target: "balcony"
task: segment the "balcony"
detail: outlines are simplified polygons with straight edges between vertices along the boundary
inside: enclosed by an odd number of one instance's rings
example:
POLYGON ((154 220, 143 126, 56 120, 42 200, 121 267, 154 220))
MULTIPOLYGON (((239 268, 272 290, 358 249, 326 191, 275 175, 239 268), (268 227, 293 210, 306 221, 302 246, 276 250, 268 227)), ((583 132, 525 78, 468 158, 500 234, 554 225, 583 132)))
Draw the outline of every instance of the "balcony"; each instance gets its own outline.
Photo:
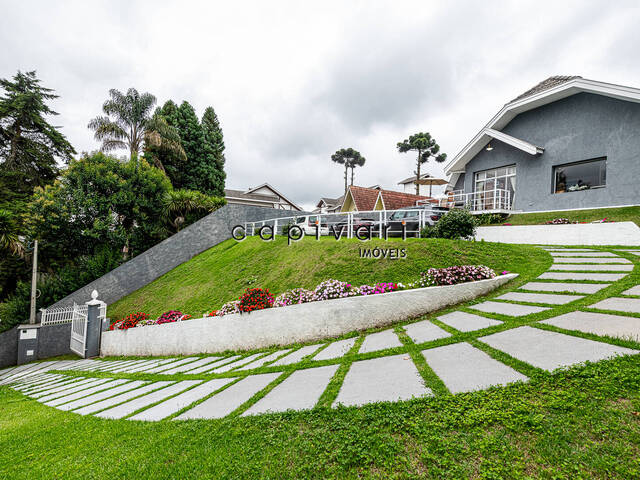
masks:
POLYGON ((457 208, 467 208, 473 213, 513 213, 512 202, 512 194, 509 190, 503 189, 494 189, 479 192, 465 193, 462 191, 454 191, 449 194, 448 201, 450 207, 457 208))

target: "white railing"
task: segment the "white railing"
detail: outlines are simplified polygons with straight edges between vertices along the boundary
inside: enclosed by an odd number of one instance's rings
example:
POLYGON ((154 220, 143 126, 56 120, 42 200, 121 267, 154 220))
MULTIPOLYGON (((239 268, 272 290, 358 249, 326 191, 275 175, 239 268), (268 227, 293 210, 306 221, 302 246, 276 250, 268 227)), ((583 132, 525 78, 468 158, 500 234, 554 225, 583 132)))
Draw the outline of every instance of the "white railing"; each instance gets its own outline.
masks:
MULTIPOLYGON (((71 323, 73 319, 74 312, 83 313, 86 317, 87 311, 87 305, 78 305, 74 303, 73 306, 50 309, 40 309, 41 313, 41 326, 52 325, 71 323)), ((98 318, 101 322, 106 316, 106 311, 107 305, 103 302, 99 308, 99 313, 98 318)))
POLYGON ((495 189, 480 192, 464 193, 461 191, 456 191, 452 192, 451 206, 459 208, 467 208, 472 211, 508 211, 512 210, 512 195, 510 191, 505 189, 495 189))
POLYGON ((84 358, 86 353, 87 325, 87 306, 74 304, 72 308, 71 334, 70 339, 70 350, 84 358), (80 307, 86 307, 83 309, 80 307))
MULTIPOLYGON (((354 238, 358 232, 362 236, 368 235, 365 228, 359 229, 359 227, 367 227, 372 231, 371 236, 381 238, 385 237, 385 232, 389 235, 397 235, 402 233, 402 219, 395 220, 390 217, 398 212, 410 212, 411 214, 405 221, 405 231, 408 236, 418 234, 426 224, 432 225, 436 222, 430 216, 445 212, 435 212, 429 209, 407 209, 345 212, 333 213, 321 213, 299 214, 295 216, 269 219, 262 221, 244 223, 244 228, 247 236, 257 235, 260 228, 267 225, 271 227, 276 235, 284 235, 284 228, 289 225, 296 225, 301 228, 306 236, 316 236, 316 224, 319 234, 324 236, 329 235, 339 236, 343 238, 354 238), (395 226, 388 226, 389 221, 398 222, 395 226)), ((270 232, 264 235, 270 236, 270 232)))

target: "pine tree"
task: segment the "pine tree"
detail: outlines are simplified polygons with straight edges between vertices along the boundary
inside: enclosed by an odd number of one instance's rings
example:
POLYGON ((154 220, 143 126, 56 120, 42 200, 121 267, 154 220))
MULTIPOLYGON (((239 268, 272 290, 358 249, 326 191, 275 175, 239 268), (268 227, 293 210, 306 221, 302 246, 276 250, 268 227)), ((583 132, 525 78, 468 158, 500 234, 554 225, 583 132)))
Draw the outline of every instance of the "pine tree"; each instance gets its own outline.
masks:
POLYGON ((211 185, 211 189, 210 194, 218 196, 224 196, 224 190, 226 175, 224 171, 225 158, 223 153, 225 149, 222 130, 220 126, 219 121, 213 107, 207 107, 203 115, 201 123, 204 135, 206 157, 203 166, 211 185))
POLYGON ((23 73, 19 71, 12 80, 0 79, 0 86, 5 93, 0 99, 0 168, 16 182, 13 188, 19 189, 24 195, 30 194, 36 186, 42 186, 52 182, 58 174, 57 159, 67 163, 76 152, 63 134, 45 120, 44 115, 58 115, 47 106, 46 102, 58 98, 51 89, 40 86, 40 81, 36 77, 35 71, 23 73))

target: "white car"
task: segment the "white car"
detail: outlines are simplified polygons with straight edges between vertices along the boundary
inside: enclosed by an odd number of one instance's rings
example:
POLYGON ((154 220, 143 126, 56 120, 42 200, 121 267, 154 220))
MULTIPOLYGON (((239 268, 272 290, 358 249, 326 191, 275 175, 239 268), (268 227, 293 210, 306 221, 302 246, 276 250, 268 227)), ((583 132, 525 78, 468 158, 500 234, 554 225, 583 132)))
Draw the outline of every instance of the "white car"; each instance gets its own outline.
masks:
POLYGON ((319 225, 319 235, 329 235, 329 228, 324 220, 322 223, 317 215, 308 215, 304 216, 296 217, 293 223, 294 224, 301 228, 306 236, 316 236, 316 225, 319 225))

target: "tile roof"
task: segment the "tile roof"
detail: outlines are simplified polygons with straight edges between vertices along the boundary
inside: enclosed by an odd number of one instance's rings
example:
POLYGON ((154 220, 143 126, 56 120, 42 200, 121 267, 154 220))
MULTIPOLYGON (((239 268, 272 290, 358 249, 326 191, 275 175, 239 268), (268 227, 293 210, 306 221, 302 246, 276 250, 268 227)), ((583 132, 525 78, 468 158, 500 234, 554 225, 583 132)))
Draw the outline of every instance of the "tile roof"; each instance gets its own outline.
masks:
POLYGON ((394 210, 408 207, 416 205, 416 201, 421 200, 429 200, 433 202, 438 202, 434 199, 432 197, 412 194, 387 190, 382 190, 381 193, 384 204, 386 210, 394 210))
POLYGON ((555 87, 562 84, 574 79, 583 77, 577 76, 551 76, 536 85, 522 94, 510 101, 509 103, 511 103, 525 98, 555 87))
POLYGON ((349 186, 355 205, 358 211, 369 211, 373 210, 380 190, 363 187, 355 186, 349 186))

